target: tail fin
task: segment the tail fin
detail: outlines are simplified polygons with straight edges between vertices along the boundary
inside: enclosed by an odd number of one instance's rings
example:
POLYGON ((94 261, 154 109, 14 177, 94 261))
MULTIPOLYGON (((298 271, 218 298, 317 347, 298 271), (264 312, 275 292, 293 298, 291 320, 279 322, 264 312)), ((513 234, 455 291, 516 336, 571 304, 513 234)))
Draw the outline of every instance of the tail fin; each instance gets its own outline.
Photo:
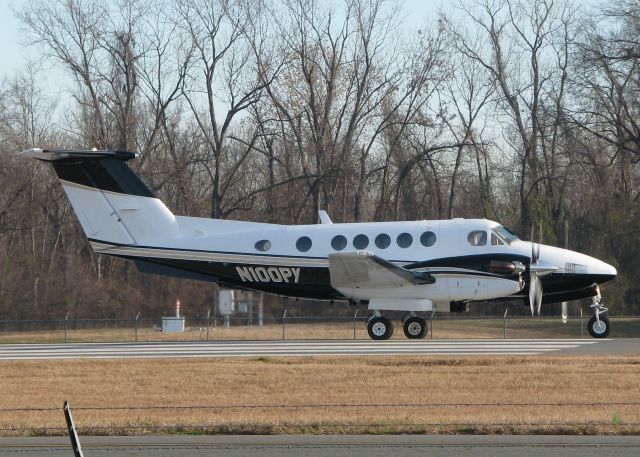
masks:
POLYGON ((68 150, 56 150, 35 148, 23 151, 18 154, 44 161, 51 162, 56 172, 87 237, 92 241, 120 244, 152 244, 156 241, 178 236, 178 225, 174 215, 154 194, 147 186, 128 166, 127 161, 138 156, 134 153, 122 151, 68 150))

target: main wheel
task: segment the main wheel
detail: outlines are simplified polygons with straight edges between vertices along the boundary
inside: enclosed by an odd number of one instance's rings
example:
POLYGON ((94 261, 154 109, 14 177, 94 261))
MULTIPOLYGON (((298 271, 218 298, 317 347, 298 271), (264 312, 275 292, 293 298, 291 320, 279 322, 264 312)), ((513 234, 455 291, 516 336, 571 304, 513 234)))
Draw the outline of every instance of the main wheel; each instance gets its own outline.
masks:
POLYGON ((405 336, 410 339, 417 339, 424 338, 427 333, 427 323, 426 319, 415 316, 407 318, 403 323, 403 328, 405 336))
POLYGON ((387 317, 377 316, 370 319, 367 323, 367 327, 368 333, 371 338, 375 340, 387 340, 392 336, 393 332, 393 327, 392 323, 387 317))
POLYGON ((589 332, 593 338, 605 338, 609 335, 610 329, 610 325, 608 317, 605 315, 599 315, 599 322, 594 315, 590 320, 588 326, 589 332))

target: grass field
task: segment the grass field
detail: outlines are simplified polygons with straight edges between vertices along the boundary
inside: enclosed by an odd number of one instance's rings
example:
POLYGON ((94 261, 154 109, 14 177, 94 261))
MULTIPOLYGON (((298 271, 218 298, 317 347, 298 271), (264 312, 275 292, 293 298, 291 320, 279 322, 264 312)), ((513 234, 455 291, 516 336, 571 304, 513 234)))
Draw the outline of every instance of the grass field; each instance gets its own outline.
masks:
MULTIPOLYGON (((506 334, 508 338, 579 338, 581 334, 580 318, 571 318, 567 324, 562 324, 560 318, 507 319, 507 329, 506 334)), ((445 319, 433 321, 433 339, 457 338, 504 338, 504 321, 500 319, 445 319)), ((354 326, 352 320, 325 323, 286 323, 284 331, 284 338, 289 339, 354 339, 354 326)), ((283 338, 283 325, 271 323, 262 327, 254 326, 209 327, 208 337, 212 340, 274 340, 283 338)), ((115 329, 76 329, 70 328, 67 332, 67 342, 134 341, 136 334, 133 328, 115 329)), ((170 341, 183 340, 188 341, 203 340, 207 338, 207 326, 190 325, 188 319, 185 333, 163 333, 156 329, 145 327, 138 328, 137 335, 139 341, 170 341)), ((52 330, 19 332, 15 331, 0 331, 0 343, 58 343, 64 341, 64 328, 52 330)), ((612 318, 612 330, 611 337, 625 338, 640 337, 640 318, 612 318)), ((364 322, 357 321, 355 327, 355 339, 368 339, 364 322)), ((395 326, 394 339, 405 339, 400 324, 397 320, 395 326)), ((583 336, 589 338, 587 328, 588 318, 583 319, 583 336)))
POLYGON ((61 407, 64 400, 69 400, 81 434, 215 433, 640 433, 640 357, 505 357, 485 358, 403 357, 326 357, 304 358, 119 360, 0 361, 0 427, 5 435, 61 434, 65 425, 61 407))

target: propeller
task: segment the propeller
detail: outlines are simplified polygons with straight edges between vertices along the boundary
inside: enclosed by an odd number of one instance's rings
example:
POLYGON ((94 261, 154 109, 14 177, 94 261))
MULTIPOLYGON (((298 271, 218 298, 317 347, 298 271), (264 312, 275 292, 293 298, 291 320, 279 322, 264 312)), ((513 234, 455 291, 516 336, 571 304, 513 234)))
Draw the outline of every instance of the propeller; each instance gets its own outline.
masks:
POLYGON ((531 261, 529 267, 529 300, 532 317, 536 312, 540 316, 542 303, 543 289, 542 283, 540 278, 552 273, 559 268, 547 262, 540 261, 540 245, 534 241, 535 237, 534 228, 532 225, 531 236, 531 244, 532 248, 531 261))
POLYGON ((561 303, 561 316, 563 324, 566 324, 568 320, 568 304, 566 301, 561 303))

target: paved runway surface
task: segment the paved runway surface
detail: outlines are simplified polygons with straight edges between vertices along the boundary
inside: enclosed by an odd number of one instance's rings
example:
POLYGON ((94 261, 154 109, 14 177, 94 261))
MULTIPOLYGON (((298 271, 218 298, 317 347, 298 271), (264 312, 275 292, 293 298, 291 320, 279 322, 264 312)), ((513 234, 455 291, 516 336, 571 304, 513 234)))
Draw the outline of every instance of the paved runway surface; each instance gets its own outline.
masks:
POLYGON ((359 340, 321 341, 244 341, 129 343, 81 343, 59 344, 12 344, 0 345, 0 360, 102 358, 231 357, 316 356, 327 355, 529 355, 550 354, 617 355, 640 355, 640 339, 597 340, 593 339, 575 340, 559 339, 557 340, 461 340, 379 341, 359 340))
MULTIPOLYGON (((306 456, 329 457, 408 457, 412 456, 449 457, 453 456, 508 457, 528 456, 541 457, 555 456, 596 457, 614 455, 618 457, 637 457, 640 453, 640 437, 626 436, 392 436, 341 436, 337 435, 319 436, 215 436, 112 437, 81 437, 81 443, 86 457, 109 456, 166 457, 187 455, 191 457, 217 456, 224 457, 293 457, 306 456)), ((40 457, 68 457, 72 455, 68 438, 60 437, 39 438, 0 438, 0 456, 40 457)))

